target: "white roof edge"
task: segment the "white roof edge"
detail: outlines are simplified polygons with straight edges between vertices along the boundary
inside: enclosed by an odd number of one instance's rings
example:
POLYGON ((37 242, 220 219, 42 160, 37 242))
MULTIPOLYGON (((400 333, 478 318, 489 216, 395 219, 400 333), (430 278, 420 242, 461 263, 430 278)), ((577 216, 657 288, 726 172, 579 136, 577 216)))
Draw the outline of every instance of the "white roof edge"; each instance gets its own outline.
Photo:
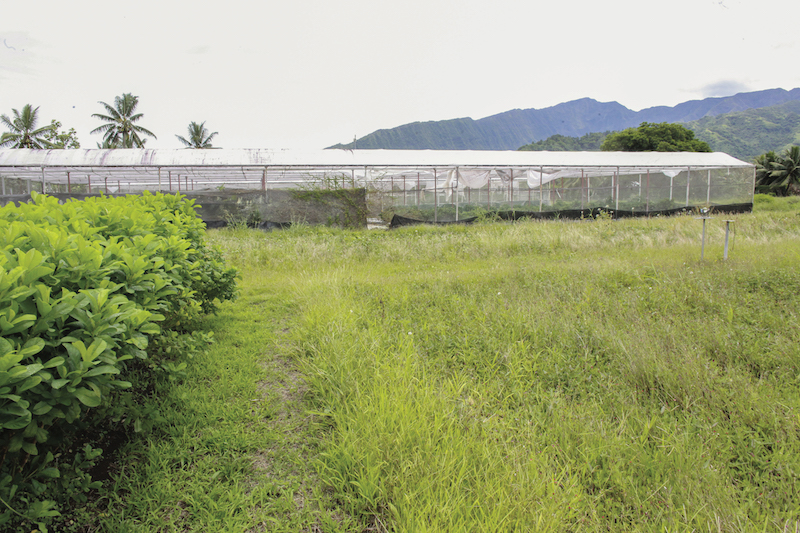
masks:
POLYGON ((95 149, 58 150, 0 149, 0 167, 251 167, 453 167, 457 166, 474 167, 716 167, 754 167, 752 163, 742 161, 722 152, 705 153, 695 152, 587 152, 428 150, 318 150, 224 149, 197 150, 191 149, 95 149))

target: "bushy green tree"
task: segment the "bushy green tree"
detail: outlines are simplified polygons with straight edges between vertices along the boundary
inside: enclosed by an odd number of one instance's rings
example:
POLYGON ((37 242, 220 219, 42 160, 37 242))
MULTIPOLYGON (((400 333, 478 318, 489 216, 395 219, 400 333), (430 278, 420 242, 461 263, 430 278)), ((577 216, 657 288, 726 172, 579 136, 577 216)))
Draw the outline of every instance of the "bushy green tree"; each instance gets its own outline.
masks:
POLYGON ((76 131, 72 127, 67 131, 58 131, 63 126, 58 120, 52 120, 48 129, 44 134, 44 138, 51 144, 53 148, 68 149, 76 149, 80 148, 80 144, 78 140, 76 131))
POLYGON ((9 148, 23 148, 36 149, 53 148, 52 144, 47 140, 47 132, 51 130, 49 125, 38 129, 36 127, 38 119, 38 108, 32 108, 31 104, 26 104, 20 113, 17 109, 12 109, 13 119, 4 114, 0 116, 0 121, 11 131, 3 133, 0 137, 0 147, 9 148))
POLYGON ((781 196, 800 194, 800 146, 795 145, 777 156, 773 150, 755 158, 756 168, 756 192, 769 193, 781 196))
POLYGON ((205 121, 199 124, 195 122, 191 122, 188 127, 188 139, 178 135, 175 135, 181 143, 190 148, 201 149, 206 149, 213 148, 211 141, 218 134, 217 132, 209 133, 205 126, 205 121))
POLYGON ((689 152, 712 152, 710 146, 705 142, 694 138, 694 132, 679 124, 669 123, 649 123, 645 122, 636 128, 629 128, 622 131, 609 134, 604 141, 601 147, 602 151, 645 151, 676 152, 680 151, 689 152))
POLYGON ((91 131, 92 134, 97 133, 103 134, 103 147, 116 148, 143 148, 145 140, 140 137, 141 134, 157 138, 155 134, 143 127, 135 124, 144 114, 135 113, 139 98, 129 93, 125 93, 121 96, 115 97, 114 107, 104 102, 98 102, 105 107, 108 115, 95 114, 91 115, 107 123, 91 131))

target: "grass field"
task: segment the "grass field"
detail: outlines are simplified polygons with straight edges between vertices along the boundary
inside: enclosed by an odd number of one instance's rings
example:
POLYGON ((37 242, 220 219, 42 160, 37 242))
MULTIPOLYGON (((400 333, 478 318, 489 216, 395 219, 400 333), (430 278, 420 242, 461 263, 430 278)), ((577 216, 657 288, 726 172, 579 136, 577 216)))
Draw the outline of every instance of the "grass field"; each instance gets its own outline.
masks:
POLYGON ((722 262, 723 216, 710 221, 704 262, 699 260, 701 222, 689 216, 654 219, 499 223, 457 227, 411 227, 388 231, 352 231, 304 227, 269 233, 241 229, 211 231, 208 236, 242 272, 242 295, 208 323, 217 338, 210 352, 189 365, 187 378, 164 389, 163 423, 144 439, 130 443, 115 476, 113 496, 98 503, 103 531, 401 531, 797 531, 800 521, 800 203, 759 197, 755 214, 734 216, 731 257, 722 262))

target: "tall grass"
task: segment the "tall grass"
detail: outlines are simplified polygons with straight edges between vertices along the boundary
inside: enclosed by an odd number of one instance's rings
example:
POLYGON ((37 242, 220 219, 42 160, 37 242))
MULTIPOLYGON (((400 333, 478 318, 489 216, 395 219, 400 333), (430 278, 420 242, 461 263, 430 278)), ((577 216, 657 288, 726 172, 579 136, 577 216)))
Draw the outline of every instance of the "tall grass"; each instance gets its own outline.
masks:
MULTIPOLYGON (((308 387, 303 399, 310 415, 327 430, 303 433, 317 443, 306 457, 325 498, 317 506, 338 509, 325 524, 296 521, 308 530, 477 531, 793 531, 800 517, 800 325, 797 312, 800 302, 800 215, 788 208, 735 217, 730 260, 721 261, 724 231, 721 218, 710 222, 704 262, 699 261, 701 222, 691 217, 622 220, 525 222, 454 227, 410 227, 383 233, 300 227, 271 233, 243 230, 210 232, 209 237, 243 273, 245 286, 262 286, 263 313, 285 330, 276 350, 296 364, 308 387)), ((235 322, 246 315, 258 327, 275 329, 234 305, 226 306, 220 320, 235 322)), ((245 327, 223 342, 236 342, 245 327)))

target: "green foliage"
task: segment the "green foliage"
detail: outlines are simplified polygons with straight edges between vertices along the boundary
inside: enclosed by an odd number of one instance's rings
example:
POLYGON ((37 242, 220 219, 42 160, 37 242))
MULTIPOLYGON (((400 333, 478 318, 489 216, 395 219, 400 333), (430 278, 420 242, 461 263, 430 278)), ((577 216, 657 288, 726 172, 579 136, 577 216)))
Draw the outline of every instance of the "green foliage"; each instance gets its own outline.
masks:
POLYGON ((531 143, 518 148, 519 151, 599 151, 605 139, 611 132, 598 133, 589 133, 580 137, 571 137, 558 134, 550 136, 547 139, 531 143))
POLYGON ((325 176, 320 180, 310 180, 297 189, 290 190, 290 197, 307 202, 314 202, 322 206, 331 206, 340 207, 339 213, 335 216, 329 218, 326 225, 353 228, 363 228, 366 224, 367 212, 365 199, 366 191, 362 188, 358 189, 352 188, 352 183, 348 177, 344 175, 325 176))
MULTIPOLYGON (((375 523, 390 531, 754 531, 793 529, 798 512, 798 357, 800 282, 795 267, 800 231, 797 203, 793 211, 734 216, 737 233, 731 258, 721 262, 724 223, 709 221, 705 262, 698 262, 700 224, 692 216, 614 221, 605 217, 583 222, 527 222, 456 227, 412 227, 386 232, 358 232, 319 228, 270 234, 217 232, 214 236, 247 272, 248 293, 269 313, 285 315, 287 333, 275 345, 292 352, 309 388, 310 413, 328 422, 329 432, 312 458, 321 486, 364 531, 375 523), (260 272, 269 267, 269 290, 260 272)), ((290 502, 282 515, 273 510, 266 527, 284 531, 301 510, 290 502)), ((300 501, 302 491, 286 486, 252 511, 256 515, 291 496, 300 501)), ((198 508, 174 528, 198 529, 203 512, 198 508)), ((230 309, 230 323, 252 319, 251 310, 230 309)), ((231 339, 231 349, 248 340, 231 339)), ((183 501, 177 489, 169 501, 183 501)))
POLYGON ((706 117, 684 124, 695 132, 697 138, 707 142, 716 151, 724 152, 743 160, 750 161, 759 155, 771 150, 779 153, 800 142, 800 101, 791 101, 779 105, 706 117))
POLYGON ((92 116, 105 122, 105 124, 91 131, 92 134, 97 133, 103 134, 103 141, 99 148, 143 148, 146 140, 141 138, 141 134, 156 138, 154 133, 135 123, 144 115, 135 113, 138 103, 138 96, 134 96, 130 93, 126 93, 121 96, 115 97, 114 107, 104 102, 100 102, 105 108, 108 114, 93 114, 92 116))
POLYGON ((149 437, 148 445, 132 447, 108 506, 95 513, 99 531, 654 531, 782 531, 796 527, 798 492, 798 346, 796 257, 800 250, 800 205, 788 198, 756 196, 756 213, 735 216, 736 237, 729 260, 721 262, 724 223, 709 221, 705 262, 699 262, 700 223, 691 216, 615 221, 603 216, 581 222, 532 222, 440 227, 417 226, 390 231, 355 231, 305 226, 269 233, 244 229, 211 231, 208 235, 243 272, 242 298, 213 317, 216 343, 185 369, 189 378, 170 389, 161 406, 166 438, 149 437), (763 198, 781 209, 765 213, 763 198))
POLYGON ((48 132, 50 131, 51 125, 36 129, 38 118, 38 108, 32 108, 31 104, 26 104, 20 113, 17 109, 12 109, 13 119, 4 114, 0 116, 0 121, 11 131, 3 133, 0 137, 0 147, 13 148, 43 149, 52 147, 48 139, 48 132))
POLYGON ((190 122, 188 129, 189 138, 187 139, 181 136, 177 135, 176 136, 179 141, 187 147, 197 149, 206 149, 213 148, 211 142, 218 132, 209 133, 205 126, 205 121, 199 124, 195 122, 190 122))
POLYGON ((679 124, 661 123, 657 124, 644 122, 637 128, 629 128, 622 131, 609 134, 603 142, 601 147, 602 151, 652 151, 671 152, 675 151, 698 152, 711 152, 709 145, 694 138, 694 132, 679 124))
POLYGON ((761 212, 773 212, 777 211, 794 212, 800 208, 800 196, 778 197, 768 194, 758 193, 754 195, 754 210, 761 212))
MULTIPOLYGON (((8 508, 0 511, 0 524, 14 524, 22 515, 37 522, 53 515, 51 502, 78 497, 96 486, 87 476, 84 467, 65 464, 67 449, 79 433, 110 419, 138 432, 155 414, 148 410, 137 412, 136 396, 158 375, 180 376, 180 358, 201 349, 210 339, 192 331, 204 313, 214 312, 218 301, 235 297, 235 270, 225 266, 218 251, 203 244, 204 225, 195 215, 191 201, 162 194, 120 198, 96 198, 59 204, 55 198, 34 194, 32 203, 9 204, 0 210, 0 360, 0 450, 3 460, 0 470, 0 496, 8 508), (148 343, 158 338, 148 357, 148 343), (28 515, 41 507, 35 518, 28 515), (84 489, 75 492, 76 482, 84 489)), ((96 459, 100 453, 88 452, 80 464, 96 459)))
POLYGON ((58 132, 62 125, 60 122, 54 119, 43 136, 52 146, 52 148, 69 149, 77 149, 81 147, 77 137, 76 131, 72 127, 67 131, 58 132))
POLYGON ((763 193, 770 193, 782 196, 800 194, 800 146, 795 145, 785 151, 779 156, 772 151, 766 153, 756 158, 756 191, 763 193))

